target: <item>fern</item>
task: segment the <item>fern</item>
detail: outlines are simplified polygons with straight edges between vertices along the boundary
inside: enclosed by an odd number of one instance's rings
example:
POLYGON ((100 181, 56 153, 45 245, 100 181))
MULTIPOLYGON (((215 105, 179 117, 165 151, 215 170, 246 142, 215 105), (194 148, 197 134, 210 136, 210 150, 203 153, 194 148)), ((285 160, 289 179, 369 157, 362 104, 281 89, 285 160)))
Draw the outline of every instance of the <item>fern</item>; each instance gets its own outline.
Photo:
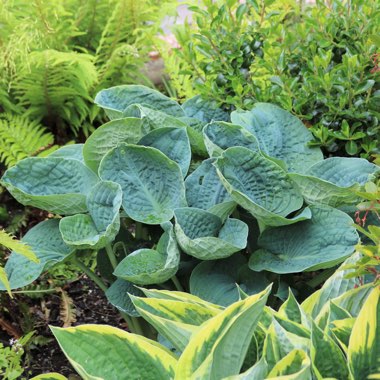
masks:
POLYGON ((61 293, 60 314, 60 318, 63 323, 63 328, 69 327, 74 323, 76 322, 76 310, 72 299, 68 294, 67 292, 62 289, 60 289, 61 293))
POLYGON ((27 117, 19 115, 7 113, 2 113, 0 116, 0 161, 8 167, 14 165, 20 160, 29 156, 35 155, 40 151, 45 148, 52 145, 54 141, 54 137, 51 133, 47 132, 45 128, 36 121, 30 121, 27 117))

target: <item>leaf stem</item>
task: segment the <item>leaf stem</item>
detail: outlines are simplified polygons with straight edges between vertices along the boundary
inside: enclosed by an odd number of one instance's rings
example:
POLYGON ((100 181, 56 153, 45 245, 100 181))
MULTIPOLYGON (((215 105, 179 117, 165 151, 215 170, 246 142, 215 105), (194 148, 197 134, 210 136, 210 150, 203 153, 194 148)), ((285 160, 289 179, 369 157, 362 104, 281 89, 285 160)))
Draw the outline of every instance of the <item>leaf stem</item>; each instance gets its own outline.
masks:
POLYGON ((111 244, 110 243, 105 246, 105 247, 108 257, 113 268, 114 270, 118 265, 116 257, 111 244))
POLYGON ((184 292, 184 290, 181 284, 175 274, 171 279, 173 283, 178 291, 184 292))
POLYGON ((138 318, 132 317, 130 317, 127 313, 119 311, 121 315, 127 323, 129 328, 132 333, 137 334, 144 336, 144 334, 141 326, 138 320, 138 318))

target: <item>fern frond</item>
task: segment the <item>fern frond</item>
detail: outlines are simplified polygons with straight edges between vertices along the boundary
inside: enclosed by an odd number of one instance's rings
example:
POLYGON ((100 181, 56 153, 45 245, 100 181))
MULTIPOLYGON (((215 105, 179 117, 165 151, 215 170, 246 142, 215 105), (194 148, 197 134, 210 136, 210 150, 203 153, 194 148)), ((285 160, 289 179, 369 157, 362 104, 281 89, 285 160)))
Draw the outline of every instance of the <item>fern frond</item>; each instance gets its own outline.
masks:
POLYGON ((0 162, 4 163, 7 167, 12 166, 22 159, 35 154, 45 147, 50 146, 54 141, 54 136, 50 133, 40 124, 36 121, 31 121, 25 116, 7 113, 2 113, 0 116, 0 162))
POLYGON ((6 273, 4 268, 0 266, 0 282, 2 282, 4 284, 5 288, 10 296, 12 297, 12 295, 9 281, 6 273))
POLYGON ((29 246, 21 241, 16 239, 5 231, 4 230, 0 230, 0 244, 8 249, 13 251, 19 254, 24 256, 30 260, 37 263, 39 262, 39 260, 35 254, 29 246))
POLYGON ((60 318, 63 323, 64 328, 72 326, 72 324, 76 322, 76 310, 72 299, 68 294, 67 292, 62 289, 61 290, 61 294, 60 313, 60 318))

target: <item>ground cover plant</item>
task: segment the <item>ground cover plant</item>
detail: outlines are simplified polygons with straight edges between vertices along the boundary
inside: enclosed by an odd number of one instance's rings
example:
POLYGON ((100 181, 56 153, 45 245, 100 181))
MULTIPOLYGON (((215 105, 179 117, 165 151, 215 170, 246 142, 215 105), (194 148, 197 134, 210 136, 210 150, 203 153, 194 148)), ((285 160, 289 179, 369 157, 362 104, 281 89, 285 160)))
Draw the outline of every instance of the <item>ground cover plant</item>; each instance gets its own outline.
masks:
MULTIPOLYGON (((314 137, 298 118, 272 104, 258 103, 249 111, 240 110, 229 114, 196 96, 181 105, 148 87, 132 85, 113 87, 98 93, 94 102, 104 109, 110 120, 95 131, 85 143, 62 148, 45 157, 26 158, 5 172, 1 182, 19 202, 48 211, 52 216, 31 228, 22 240, 32 248, 40 262, 35 263, 14 252, 6 263, 5 270, 11 289, 27 286, 48 269, 70 261, 90 277, 105 293, 110 303, 120 310, 134 336, 108 328, 86 327, 53 331, 76 370, 84 377, 112 378, 107 366, 93 364, 64 342, 78 338, 81 342, 96 347, 94 340, 115 339, 127 350, 138 347, 149 379, 153 367, 164 378, 173 377, 177 359, 150 338, 157 339, 169 347, 168 339, 178 351, 192 350, 177 378, 185 373, 196 378, 198 370, 202 378, 219 378, 225 367, 219 358, 230 337, 229 331, 246 331, 245 339, 231 338, 240 344, 228 376, 239 374, 260 313, 264 313, 268 329, 276 312, 264 308, 265 303, 275 310, 286 300, 289 286, 300 300, 307 298, 304 312, 317 316, 320 312, 314 304, 323 290, 312 294, 312 285, 306 287, 296 279, 300 272, 310 273, 315 286, 324 281, 312 278, 316 270, 322 279, 328 277, 335 266, 351 258, 359 241, 359 235, 348 212, 360 201, 368 183, 376 181, 380 168, 364 159, 340 157, 324 159, 320 148, 307 145, 314 137), (153 294, 160 298, 180 301, 170 313, 192 319, 194 323, 175 320, 173 325, 164 315, 155 315, 160 305, 148 306, 153 294), (195 322, 200 325, 210 319, 210 346, 196 338, 195 322), (96 253, 97 268, 95 272, 85 264, 85 258, 96 253), (163 354, 161 362, 148 357, 150 351, 154 357, 163 354), (211 348, 198 356, 200 346, 211 348), (213 345, 219 333, 221 346, 213 345), (204 306, 198 316, 197 307, 204 306), (271 294, 268 287, 273 282, 271 294)), ((341 270, 328 280, 334 283, 334 297, 331 288, 319 307, 323 306, 327 299, 341 296, 347 300, 333 311, 349 321, 341 338, 345 346, 332 338, 325 310, 323 326, 300 320, 291 313, 283 323, 303 344, 290 344, 284 355, 277 354, 271 363, 290 355, 279 367, 259 365, 264 377, 282 374, 288 364, 301 363, 296 370, 324 377, 329 369, 323 368, 314 346, 321 344, 340 362, 343 376, 357 370, 372 374, 379 369, 364 364, 355 370, 344 352, 356 352, 362 343, 353 343, 348 351, 351 328, 363 304, 375 309, 362 313, 378 319, 378 294, 372 283, 355 288, 361 284, 355 277, 345 281, 341 270), (363 301, 371 291, 371 307, 363 301), (337 276, 346 288, 334 282, 337 276)), ((291 303, 299 311, 293 296, 284 305, 291 303)), ((248 358, 247 369, 256 362, 248 358)), ((261 361, 262 352, 255 357, 261 361)))

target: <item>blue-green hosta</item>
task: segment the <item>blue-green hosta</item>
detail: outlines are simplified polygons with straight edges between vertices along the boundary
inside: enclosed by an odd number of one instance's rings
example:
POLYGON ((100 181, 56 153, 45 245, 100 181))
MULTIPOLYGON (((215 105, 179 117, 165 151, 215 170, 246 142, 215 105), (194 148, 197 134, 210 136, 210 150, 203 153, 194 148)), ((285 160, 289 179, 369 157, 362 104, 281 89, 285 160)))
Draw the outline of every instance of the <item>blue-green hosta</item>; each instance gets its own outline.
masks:
MULTIPOLYGON (((127 293, 140 294, 133 285, 156 285, 166 289, 187 289, 205 300, 225 307, 237 301, 241 292, 252 295, 261 291, 276 277, 276 295, 280 284, 285 289, 291 273, 329 268, 342 262, 353 253, 359 238, 351 218, 337 207, 355 205, 362 187, 379 173, 379 167, 362 159, 344 158, 324 159, 319 148, 309 146, 313 136, 296 117, 270 104, 258 104, 250 111, 235 111, 230 115, 197 97, 181 105, 156 91, 140 86, 118 86, 100 92, 94 102, 104 109, 111 120, 96 130, 85 143, 58 150, 46 158, 27 158, 5 172, 1 182, 19 202, 46 210, 56 215, 52 220, 45 221, 32 228, 24 238, 39 258, 39 263, 28 262, 14 252, 5 267, 12 289, 28 285, 51 266, 65 260, 79 260, 91 250, 98 251, 98 270, 102 278, 93 277, 106 292, 110 302, 122 311, 134 317, 137 313, 127 293)), ((293 353, 294 357, 305 363, 301 353, 293 353)))

